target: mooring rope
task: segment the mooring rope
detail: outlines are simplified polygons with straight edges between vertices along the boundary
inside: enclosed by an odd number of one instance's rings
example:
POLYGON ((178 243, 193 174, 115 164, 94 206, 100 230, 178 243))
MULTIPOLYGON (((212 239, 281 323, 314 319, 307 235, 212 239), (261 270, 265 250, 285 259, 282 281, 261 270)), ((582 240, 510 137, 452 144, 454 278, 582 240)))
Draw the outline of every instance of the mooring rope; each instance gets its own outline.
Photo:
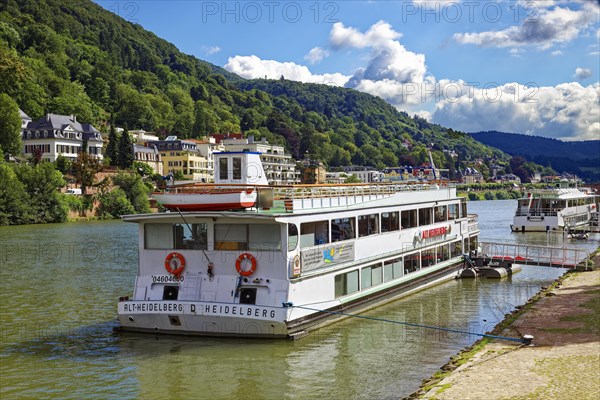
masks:
POLYGON ((333 311, 308 307, 300 305, 296 306, 291 303, 287 302, 283 303, 284 307, 292 308, 296 308, 336 315, 340 315, 344 316, 364 319, 403 325, 428 329, 437 330, 469 335, 473 335, 487 338, 510 341, 528 344, 531 340, 523 338, 516 338, 480 333, 476 333, 457 329, 434 326, 414 323, 399 321, 383 318, 354 314, 337 311, 333 311))

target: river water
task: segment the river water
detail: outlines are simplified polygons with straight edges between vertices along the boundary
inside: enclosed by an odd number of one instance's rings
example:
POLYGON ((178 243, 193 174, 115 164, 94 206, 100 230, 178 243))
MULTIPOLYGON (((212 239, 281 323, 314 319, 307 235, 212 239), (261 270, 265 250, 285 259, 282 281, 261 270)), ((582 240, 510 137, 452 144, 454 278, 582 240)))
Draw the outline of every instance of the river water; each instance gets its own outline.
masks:
MULTIPOLYGON (((422 379, 429 377, 454 354, 480 337, 474 335, 453 333, 361 319, 349 319, 317 331, 298 341, 167 337, 137 334, 114 334, 117 298, 132 293, 137 259, 137 226, 118 221, 0 227, 0 398, 104 399, 391 399, 405 396, 417 389, 422 379)), ((448 282, 370 311, 367 315, 398 321, 439 326, 476 333, 487 332, 507 314, 563 273, 559 268, 524 267, 522 272, 503 280, 460 280, 448 282)), ((470 202, 470 212, 479 214, 481 240, 541 244, 548 240, 544 233, 512 233, 509 228, 516 201, 470 202)), ((598 234, 586 242, 566 244, 594 249, 598 244, 598 234)))

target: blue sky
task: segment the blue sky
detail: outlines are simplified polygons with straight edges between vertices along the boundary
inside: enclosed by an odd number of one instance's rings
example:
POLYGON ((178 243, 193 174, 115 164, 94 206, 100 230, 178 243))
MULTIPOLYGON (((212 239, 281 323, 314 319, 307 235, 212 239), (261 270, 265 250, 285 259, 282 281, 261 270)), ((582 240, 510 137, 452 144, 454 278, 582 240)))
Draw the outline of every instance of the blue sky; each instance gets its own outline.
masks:
POLYGON ((177 1, 152 0, 113 1, 96 2, 126 19, 139 24, 175 45, 184 52, 225 68, 247 78, 284 76, 288 79, 350 87, 382 97, 399 109, 449 127, 468 131, 495 130, 531 134, 568 140, 600 139, 600 7, 596 1, 417 0, 389 1, 177 1))

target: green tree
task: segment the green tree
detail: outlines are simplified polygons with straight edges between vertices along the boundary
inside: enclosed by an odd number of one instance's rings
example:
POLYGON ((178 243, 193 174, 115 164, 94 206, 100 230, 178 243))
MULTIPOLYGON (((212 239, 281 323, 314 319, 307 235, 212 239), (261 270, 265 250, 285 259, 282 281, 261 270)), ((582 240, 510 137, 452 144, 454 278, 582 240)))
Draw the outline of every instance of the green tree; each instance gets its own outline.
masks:
POLYGON ((352 174, 346 178, 345 183, 359 183, 363 182, 354 174, 352 174))
POLYGON ((21 122, 18 105, 11 97, 4 93, 0 93, 0 149, 4 154, 17 155, 22 153, 21 129, 21 122))
POLYGON ((121 133, 118 144, 117 162, 117 166, 123 169, 127 169, 131 167, 133 163, 134 159, 133 144, 131 136, 128 131, 126 127, 122 133, 121 133))
POLYGON ((140 175, 136 173, 120 172, 112 178, 113 183, 124 191, 129 202, 137 213, 146 213, 150 212, 149 201, 148 197, 150 192, 149 188, 144 183, 140 175))
POLYGON ((107 218, 118 218, 122 215, 133 214, 135 211, 133 206, 129 201, 123 189, 120 188, 116 188, 111 191, 100 196, 99 200, 100 202, 97 212, 100 217, 107 218))
POLYGON ((111 119, 109 131, 109 141, 106 148, 105 156, 109 158, 109 164, 112 166, 117 166, 118 158, 118 143, 119 139, 116 132, 113 115, 111 112, 111 119))
POLYGON ((82 150, 78 155, 77 159, 73 163, 73 167, 75 174, 76 181, 81 185, 82 194, 84 195, 87 193, 87 189, 95 185, 95 180, 96 174, 100 169, 100 165, 97 158, 82 150))
POLYGON ((0 182, 3 182, 0 186, 0 225, 7 225, 27 223, 32 218, 28 214, 28 197, 23 184, 19 180, 12 167, 0 158, 0 182))
POLYGON ((28 196, 27 208, 32 216, 29 222, 36 223, 66 222, 68 214, 68 209, 61 200, 60 188, 64 187, 66 183, 61 173, 55 167, 54 163, 43 162, 33 166, 26 164, 22 164, 15 167, 15 172, 19 180, 21 181, 28 196))

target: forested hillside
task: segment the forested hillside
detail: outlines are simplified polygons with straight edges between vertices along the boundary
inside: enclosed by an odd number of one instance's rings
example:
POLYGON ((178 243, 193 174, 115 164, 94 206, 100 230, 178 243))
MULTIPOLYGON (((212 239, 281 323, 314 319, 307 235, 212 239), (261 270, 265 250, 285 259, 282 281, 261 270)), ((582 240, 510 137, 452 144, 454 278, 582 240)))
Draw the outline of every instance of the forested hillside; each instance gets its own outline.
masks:
MULTIPOLYGON (((5 0, 0 3, 0 92, 10 95, 29 116, 36 118, 47 112, 77 115, 80 121, 90 122, 104 130, 112 117, 117 125, 157 132, 161 137, 172 133, 184 138, 216 133, 241 132, 247 135, 266 136, 270 142, 284 144, 296 159, 308 154, 332 167, 354 164, 380 167, 422 163, 428 160, 426 146, 433 144, 433 155, 436 166, 452 170, 469 165, 477 158, 488 163, 506 164, 509 157, 502 152, 480 144, 461 132, 455 132, 399 112, 381 99, 349 89, 279 80, 246 81, 220 68, 179 52, 176 47, 139 26, 128 22, 88 0, 5 0), (444 153, 444 149, 453 149, 459 154, 455 159, 444 153)), ((486 173, 486 164, 478 166, 486 173)))
POLYGON ((511 155, 523 157, 528 160, 544 166, 550 166, 555 170, 568 172, 577 175, 584 180, 596 182, 600 181, 600 140, 572 142, 564 142, 559 140, 535 136, 491 131, 489 132, 479 132, 469 134, 475 139, 484 144, 498 148, 511 155))

